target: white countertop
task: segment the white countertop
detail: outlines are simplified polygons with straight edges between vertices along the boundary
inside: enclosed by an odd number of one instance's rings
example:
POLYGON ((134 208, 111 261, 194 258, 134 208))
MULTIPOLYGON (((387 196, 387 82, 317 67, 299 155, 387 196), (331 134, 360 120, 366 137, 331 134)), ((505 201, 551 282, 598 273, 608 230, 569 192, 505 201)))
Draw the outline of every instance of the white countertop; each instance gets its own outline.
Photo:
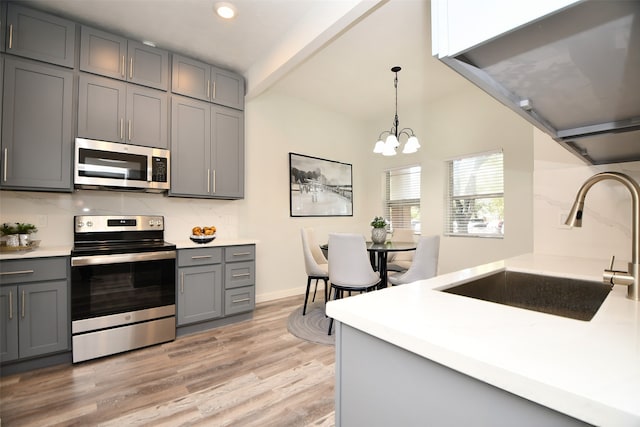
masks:
POLYGON ((187 238, 187 239, 179 241, 170 242, 176 244, 177 249, 198 248, 221 246, 229 246, 244 245, 255 244, 259 242, 254 239, 241 239, 217 238, 210 242, 204 244, 196 243, 187 238))
POLYGON ((25 259, 45 257, 65 256, 69 256, 71 251, 71 246, 48 246, 44 245, 29 251, 9 251, 0 253, 0 260, 25 259))
MULTIPOLYGON (((35 249, 27 251, 10 251, 0 253, 0 260, 24 259, 45 257, 64 256, 69 256, 72 249, 71 245, 52 246, 42 245, 35 249)), ((239 245, 255 244, 259 242, 254 239, 235 239, 215 238, 212 242, 205 244, 197 244, 188 239, 175 242, 170 242, 176 244, 177 249, 212 247, 234 246, 239 245)))
POLYGON ((327 306, 328 316, 412 352, 520 396, 592 424, 611 426, 640 426, 640 303, 626 298, 627 287, 615 286, 591 321, 587 322, 506 306, 437 291, 469 279, 505 269, 601 281, 603 269, 610 264, 605 260, 593 260, 529 254, 436 277, 431 279, 329 302, 327 306))

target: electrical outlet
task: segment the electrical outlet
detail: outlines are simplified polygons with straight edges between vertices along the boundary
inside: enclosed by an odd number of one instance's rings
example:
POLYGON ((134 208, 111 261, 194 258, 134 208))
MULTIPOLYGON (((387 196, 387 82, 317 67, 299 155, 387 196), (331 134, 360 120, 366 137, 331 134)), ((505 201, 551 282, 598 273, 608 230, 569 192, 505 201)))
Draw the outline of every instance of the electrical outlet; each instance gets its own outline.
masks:
POLYGON ((565 224, 566 220, 568 219, 569 213, 568 211, 560 211, 558 215, 558 219, 559 219, 558 223, 557 228, 561 229, 565 229, 567 230, 571 228, 565 224))
POLYGON ((48 218, 47 215, 38 215, 36 219, 36 224, 39 228, 43 228, 47 226, 48 222, 48 218))

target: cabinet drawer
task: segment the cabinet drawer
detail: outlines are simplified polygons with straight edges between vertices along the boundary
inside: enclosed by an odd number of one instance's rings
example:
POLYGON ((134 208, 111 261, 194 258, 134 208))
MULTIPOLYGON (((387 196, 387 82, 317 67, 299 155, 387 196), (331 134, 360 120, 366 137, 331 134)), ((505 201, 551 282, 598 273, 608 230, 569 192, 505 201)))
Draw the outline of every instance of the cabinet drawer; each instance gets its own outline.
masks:
POLYGON ((245 262, 229 263, 225 265, 225 289, 235 288, 255 284, 255 263, 252 261, 245 262))
POLYGON ((69 263, 68 257, 57 257, 53 258, 34 258, 26 260, 5 260, 0 263, 0 284, 6 284, 22 283, 58 279, 66 279, 67 275, 67 267, 69 263))
POLYGON ((255 287, 253 286, 243 287, 225 291, 225 315, 229 315, 253 310, 255 306, 255 287))
POLYGON ((197 265, 216 264, 222 262, 222 248, 217 247, 215 248, 182 249, 178 251, 178 266, 190 266, 197 265))
POLYGON ((225 262, 247 261, 255 259, 255 245, 242 245, 238 246, 230 246, 225 248, 225 262))

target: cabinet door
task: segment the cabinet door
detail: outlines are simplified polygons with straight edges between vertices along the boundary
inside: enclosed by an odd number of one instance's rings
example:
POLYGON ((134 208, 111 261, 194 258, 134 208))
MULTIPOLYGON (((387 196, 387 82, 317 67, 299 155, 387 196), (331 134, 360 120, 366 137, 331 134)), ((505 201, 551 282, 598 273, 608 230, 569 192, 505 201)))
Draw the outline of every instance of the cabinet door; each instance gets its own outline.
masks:
POLYGON ((22 285, 18 287, 19 297, 19 350, 20 358, 30 357, 58 351, 63 351, 69 349, 69 327, 67 293, 67 280, 60 280, 33 284, 22 285))
POLYGON ((211 112, 212 134, 212 158, 211 162, 213 166, 212 178, 213 196, 222 198, 237 199, 244 197, 244 112, 214 105, 211 112))
POLYGON ((109 77, 121 80, 125 78, 126 72, 127 39, 86 26, 82 26, 81 33, 80 70, 98 74, 109 77))
POLYGON ((126 84, 122 82, 97 76, 82 74, 79 80, 78 125, 78 136, 88 138, 116 142, 124 142, 125 130, 126 84))
POLYGON ((243 110, 244 108, 244 100, 245 90, 244 79, 240 75, 224 70, 212 67, 211 72, 212 85, 211 96, 211 101, 217 104, 243 110))
POLYGON ((170 194, 188 196, 209 196, 211 189, 210 150, 211 150, 210 105, 204 102, 176 96, 172 96, 171 155, 171 187, 170 194))
POLYGON ((223 300, 222 269, 222 265, 209 265, 205 266, 179 268, 177 300, 177 324, 181 325, 208 320, 214 319, 222 316, 223 300))
POLYGON ((75 38, 75 23, 46 13, 26 8, 12 3, 8 5, 7 26, 7 47, 6 51, 14 54, 71 68, 74 68, 75 38))
POLYGON ((7 287, 0 287, 0 362, 4 362, 17 359, 19 354, 18 339, 18 309, 17 286, 9 286, 7 287))
POLYGON ((54 66, 11 57, 5 57, 2 141, 2 178, 0 188, 72 191, 72 169, 71 165, 73 136, 72 131, 72 94, 73 76, 71 71, 54 66))
POLYGON ((194 98, 208 101, 210 100, 211 86, 211 65, 178 55, 173 54, 172 67, 172 92, 194 98))
POLYGON ((164 148, 168 148, 168 141, 167 137, 168 131, 168 105, 167 93, 162 91, 138 86, 130 84, 126 88, 127 92, 126 115, 126 142, 133 144, 151 147, 164 148))
POLYGON ((168 57, 168 52, 160 49, 145 45, 141 43, 129 40, 128 43, 128 74, 127 78, 130 82, 167 91, 168 85, 169 66, 168 57))

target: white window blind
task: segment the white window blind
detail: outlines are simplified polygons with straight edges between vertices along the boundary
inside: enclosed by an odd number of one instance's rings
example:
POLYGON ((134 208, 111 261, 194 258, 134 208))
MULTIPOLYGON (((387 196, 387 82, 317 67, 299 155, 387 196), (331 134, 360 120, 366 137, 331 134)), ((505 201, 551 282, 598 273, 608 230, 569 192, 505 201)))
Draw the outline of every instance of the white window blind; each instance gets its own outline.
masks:
POLYGON ((452 160, 448 162, 448 182, 449 186, 445 227, 444 234, 452 236, 473 236, 502 238, 504 231, 504 176, 503 153, 495 151, 452 160))
POLYGON ((411 228, 416 232, 420 232, 420 192, 421 170, 419 165, 395 169, 385 171, 386 182, 385 203, 386 217, 390 222, 390 229, 403 228, 411 228))

